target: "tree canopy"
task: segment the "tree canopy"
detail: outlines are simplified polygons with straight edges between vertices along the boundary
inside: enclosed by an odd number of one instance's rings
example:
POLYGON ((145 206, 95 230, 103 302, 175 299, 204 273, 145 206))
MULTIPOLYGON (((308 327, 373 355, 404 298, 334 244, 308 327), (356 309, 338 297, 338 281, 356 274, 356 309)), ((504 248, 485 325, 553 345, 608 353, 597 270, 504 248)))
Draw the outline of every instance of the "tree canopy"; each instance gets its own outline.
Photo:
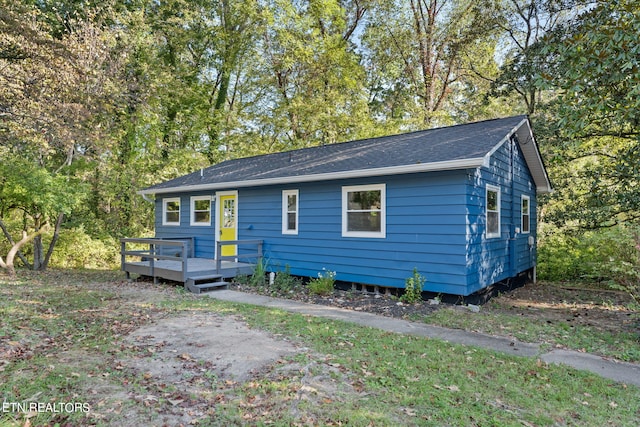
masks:
POLYGON ((639 165, 640 49, 636 37, 640 30, 640 14, 634 0, 591 2, 576 0, 500 0, 484 2, 465 0, 211 0, 61 1, 0 0, 0 220, 4 238, 0 254, 15 248, 23 232, 33 236, 31 248, 14 251, 23 264, 45 269, 59 234, 79 229, 96 239, 141 235, 153 232, 153 206, 135 194, 138 189, 226 159, 411 130, 524 113, 530 114, 556 191, 544 204, 541 218, 563 228, 596 228, 640 221, 639 165))

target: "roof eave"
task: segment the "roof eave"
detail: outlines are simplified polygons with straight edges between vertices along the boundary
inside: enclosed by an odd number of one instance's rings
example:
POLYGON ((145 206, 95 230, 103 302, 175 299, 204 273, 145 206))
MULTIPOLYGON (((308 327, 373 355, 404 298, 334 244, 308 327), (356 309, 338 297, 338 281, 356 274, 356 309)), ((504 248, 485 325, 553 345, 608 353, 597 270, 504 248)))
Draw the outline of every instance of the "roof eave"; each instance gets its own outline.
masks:
POLYGON ((525 134, 518 137, 519 145, 536 185, 536 192, 540 194, 545 194, 553 192, 551 184, 533 133, 529 119, 525 116, 501 141, 497 143, 494 147, 485 157, 485 166, 489 166, 491 156, 508 141, 511 139, 514 134, 518 134, 522 130, 525 134), (532 145, 528 145, 531 141, 532 145))
POLYGON ((395 175, 423 172, 468 169, 472 169, 486 165, 486 157, 427 163, 420 163, 408 165, 367 169, 305 175, 258 179, 197 184, 163 188, 150 188, 138 191, 137 194, 144 195, 219 190, 233 188, 240 188, 284 184, 288 184, 368 177, 376 176, 395 175))

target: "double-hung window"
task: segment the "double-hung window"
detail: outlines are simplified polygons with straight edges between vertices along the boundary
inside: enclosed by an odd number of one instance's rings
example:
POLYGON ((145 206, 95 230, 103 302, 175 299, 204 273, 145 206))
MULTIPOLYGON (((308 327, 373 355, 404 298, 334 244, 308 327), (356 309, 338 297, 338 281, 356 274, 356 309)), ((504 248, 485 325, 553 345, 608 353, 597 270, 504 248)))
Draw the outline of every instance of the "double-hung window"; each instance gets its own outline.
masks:
POLYGON ((299 190, 284 190, 282 193, 282 234, 298 234, 298 221, 299 199, 299 190))
POLYGON ((530 197, 523 195, 521 201, 521 233, 530 233, 530 197))
POLYGON ((500 188, 492 185, 487 185, 486 190, 486 238, 493 238, 500 237, 500 188))
POLYGON ((191 226, 211 226, 211 196, 195 196, 191 198, 191 226))
POLYGON ((374 185, 350 186, 342 187, 342 236, 347 237, 357 237, 384 238, 386 234, 386 187, 383 183, 374 185))
POLYGON ((163 200, 163 225, 180 225, 180 198, 167 198, 163 200))

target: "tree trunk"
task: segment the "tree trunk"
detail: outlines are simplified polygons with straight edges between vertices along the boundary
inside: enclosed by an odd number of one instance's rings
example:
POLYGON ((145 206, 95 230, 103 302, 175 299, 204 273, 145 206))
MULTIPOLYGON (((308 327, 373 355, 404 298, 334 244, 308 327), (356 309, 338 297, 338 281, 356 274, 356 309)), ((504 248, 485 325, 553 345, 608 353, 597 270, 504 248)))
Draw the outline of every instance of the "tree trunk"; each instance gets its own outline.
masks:
MULTIPOLYGON (((2 230, 5 237, 9 243, 12 247, 16 244, 15 243, 4 223, 0 220, 0 227, 2 230)), ((21 261, 24 265, 26 267, 30 269, 32 268, 32 266, 28 261, 26 257, 24 256, 20 250, 19 249, 16 255, 21 261)), ((4 268, 1 263, 0 267, 4 268)))
POLYGON ((7 272, 10 278, 15 278, 16 274, 15 271, 14 262, 16 254, 18 253, 21 247, 30 241, 38 237, 49 228, 48 224, 46 222, 39 230, 29 235, 28 235, 26 231, 23 231, 22 239, 14 244, 7 254, 6 261, 3 261, 0 256, 0 267, 4 268, 7 272))
POLYGON ((42 271, 46 270, 47 268, 55 246, 58 240, 61 226, 64 219, 64 213, 60 213, 57 218, 54 230, 54 234, 48 248, 47 252, 40 269, 42 271))
POLYGON ((33 270, 37 271, 41 270, 42 261, 43 257, 43 250, 44 252, 43 246, 42 239, 40 235, 36 235, 33 240, 33 270))

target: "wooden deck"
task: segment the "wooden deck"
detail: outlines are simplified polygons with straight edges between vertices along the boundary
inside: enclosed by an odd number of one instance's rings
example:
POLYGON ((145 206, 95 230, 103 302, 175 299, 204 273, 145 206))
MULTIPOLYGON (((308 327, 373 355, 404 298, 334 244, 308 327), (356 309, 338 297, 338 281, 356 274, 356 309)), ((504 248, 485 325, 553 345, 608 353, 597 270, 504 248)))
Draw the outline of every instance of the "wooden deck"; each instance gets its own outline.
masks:
POLYGON ((262 254, 262 241, 240 241, 218 242, 217 253, 221 253, 221 246, 226 245, 254 245, 258 247, 257 252, 243 253, 238 255, 221 257, 217 259, 191 257, 193 250, 193 239, 174 240, 158 239, 121 239, 121 268, 130 280, 132 273, 153 278, 154 282, 163 279, 183 283, 185 288, 195 293, 227 285, 226 279, 246 274, 253 274, 256 263, 261 262, 262 254), (136 249, 128 249, 126 245, 136 245, 136 249))
MULTIPOLYGON (((186 267, 187 279, 191 277, 199 277, 209 275, 219 275, 223 278, 232 278, 244 274, 252 274, 256 264, 230 261, 221 261, 221 266, 220 270, 216 270, 216 260, 201 258, 188 258, 186 267)), ((183 278, 182 263, 178 261, 166 260, 155 260, 152 271, 151 261, 129 262, 125 264, 123 270, 129 274, 134 273, 145 276, 165 279, 180 282, 184 282, 183 278)))

